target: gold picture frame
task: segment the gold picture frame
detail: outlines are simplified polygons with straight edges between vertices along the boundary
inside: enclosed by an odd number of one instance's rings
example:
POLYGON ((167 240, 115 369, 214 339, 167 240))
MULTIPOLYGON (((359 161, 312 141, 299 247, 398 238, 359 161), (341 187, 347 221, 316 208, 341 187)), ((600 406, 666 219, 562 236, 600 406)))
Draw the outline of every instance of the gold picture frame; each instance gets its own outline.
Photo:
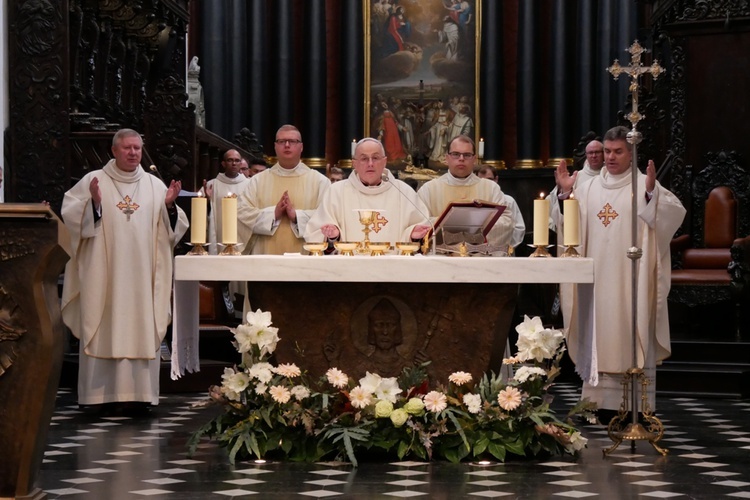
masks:
POLYGON ((479 96, 479 60, 481 37, 481 0, 363 0, 365 52, 365 136, 379 138, 385 146, 389 167, 399 170, 414 166, 426 169, 446 168, 445 157, 449 140, 459 134, 465 134, 479 140, 479 119, 477 111, 479 96))

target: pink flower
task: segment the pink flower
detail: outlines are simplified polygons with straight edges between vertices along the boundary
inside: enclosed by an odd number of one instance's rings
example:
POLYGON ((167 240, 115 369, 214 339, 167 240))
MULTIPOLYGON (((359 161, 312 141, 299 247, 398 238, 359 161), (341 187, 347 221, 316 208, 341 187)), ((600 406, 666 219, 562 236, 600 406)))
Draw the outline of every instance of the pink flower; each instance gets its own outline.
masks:
POLYGON ((269 388, 269 392, 272 398, 278 403, 283 404, 289 401, 291 396, 291 392, 286 387, 280 386, 273 386, 269 388))
POLYGON ((431 391, 425 395, 424 400, 424 404, 426 409, 434 413, 438 413, 444 410, 447 406, 447 400, 445 394, 437 391, 431 391))
POLYGON ((509 411, 514 410, 520 406, 522 399, 521 392, 517 388, 509 386, 499 392, 497 399, 499 404, 504 410, 509 411))
POLYGON ((449 381, 453 383, 458 386, 460 386, 470 382, 472 379, 472 375, 469 373, 460 371, 452 373, 449 377, 449 381))
POLYGON ((348 382, 348 376, 340 370, 336 368, 331 368, 326 372, 326 376, 329 383, 336 388, 340 389, 345 387, 348 382))

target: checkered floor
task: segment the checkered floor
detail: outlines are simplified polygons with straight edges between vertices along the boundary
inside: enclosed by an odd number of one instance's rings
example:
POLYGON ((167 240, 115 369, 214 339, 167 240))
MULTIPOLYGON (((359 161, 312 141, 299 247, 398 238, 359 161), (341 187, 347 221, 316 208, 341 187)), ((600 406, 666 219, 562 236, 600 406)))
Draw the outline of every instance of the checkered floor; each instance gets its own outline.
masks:
MULTIPOLYGON (((225 451, 206 441, 192 458, 187 458, 186 441, 190 434, 213 415, 212 409, 196 410, 190 406, 204 395, 164 395, 159 406, 149 418, 95 417, 80 412, 72 393, 61 389, 38 484, 50 498, 109 500, 142 498, 189 499, 222 498, 403 498, 455 499, 460 498, 548 498, 552 497, 624 499, 633 498, 750 498, 750 401, 711 399, 657 399, 657 409, 667 428, 662 443, 671 452, 664 458, 647 443, 638 441, 634 454, 626 443, 605 459, 601 450, 612 444, 603 426, 586 426, 581 429, 589 439, 589 447, 578 459, 566 457, 543 461, 517 461, 487 465, 413 462, 361 463, 358 469, 342 463, 239 463, 233 467, 228 464, 225 451)), ((556 404, 568 406, 577 400, 579 388, 574 384, 561 384, 556 387, 556 404)))

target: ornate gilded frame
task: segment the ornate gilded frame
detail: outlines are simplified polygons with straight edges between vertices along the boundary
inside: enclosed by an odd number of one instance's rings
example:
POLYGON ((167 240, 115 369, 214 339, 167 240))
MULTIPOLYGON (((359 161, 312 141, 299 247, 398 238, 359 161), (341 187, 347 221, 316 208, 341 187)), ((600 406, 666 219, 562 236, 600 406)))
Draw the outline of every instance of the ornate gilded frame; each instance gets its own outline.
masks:
POLYGON ((364 135, 381 139, 385 144, 389 168, 403 169, 413 165, 433 169, 445 168, 445 154, 448 140, 459 133, 466 133, 478 141, 480 128, 478 112, 479 92, 479 61, 481 38, 481 0, 422 0, 415 2, 400 0, 363 0, 365 61, 364 135))

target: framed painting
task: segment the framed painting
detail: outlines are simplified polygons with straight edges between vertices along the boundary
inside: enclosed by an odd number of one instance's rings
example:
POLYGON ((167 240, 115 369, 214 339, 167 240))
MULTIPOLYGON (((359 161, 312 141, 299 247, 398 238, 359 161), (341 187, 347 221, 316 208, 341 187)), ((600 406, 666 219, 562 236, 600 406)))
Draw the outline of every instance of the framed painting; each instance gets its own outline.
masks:
POLYGON ((478 61, 480 41, 481 1, 472 0, 363 0, 365 29, 365 135, 380 139, 385 146, 389 167, 398 170, 411 168, 436 169, 446 168, 445 156, 449 141, 457 135, 464 134, 478 140, 478 61))

